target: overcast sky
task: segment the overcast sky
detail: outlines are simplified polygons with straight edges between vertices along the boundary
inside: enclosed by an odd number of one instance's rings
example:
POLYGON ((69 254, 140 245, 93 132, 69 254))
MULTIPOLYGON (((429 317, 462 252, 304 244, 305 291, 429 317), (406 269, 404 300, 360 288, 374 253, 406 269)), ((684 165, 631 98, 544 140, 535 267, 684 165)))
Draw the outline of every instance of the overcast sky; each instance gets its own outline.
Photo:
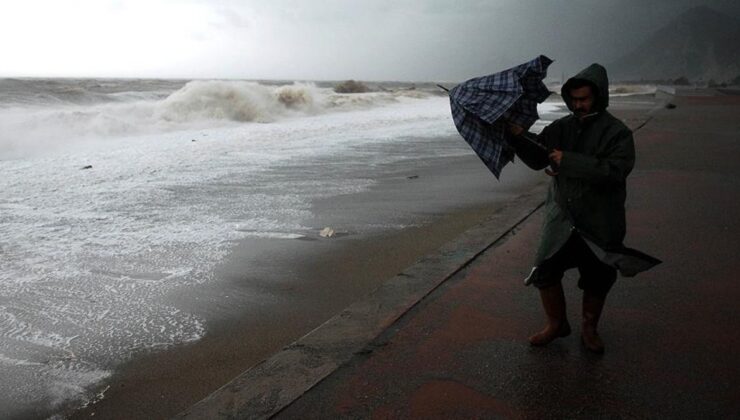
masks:
POLYGON ((549 74, 571 73, 592 62, 608 62, 625 53, 661 25, 692 6, 707 5, 730 15, 740 16, 740 0, 302 0, 3 0, 0 16, 0 76, 236 78, 323 80, 357 79, 368 80, 424 80, 455 81, 496 71, 545 53, 556 61, 549 74))

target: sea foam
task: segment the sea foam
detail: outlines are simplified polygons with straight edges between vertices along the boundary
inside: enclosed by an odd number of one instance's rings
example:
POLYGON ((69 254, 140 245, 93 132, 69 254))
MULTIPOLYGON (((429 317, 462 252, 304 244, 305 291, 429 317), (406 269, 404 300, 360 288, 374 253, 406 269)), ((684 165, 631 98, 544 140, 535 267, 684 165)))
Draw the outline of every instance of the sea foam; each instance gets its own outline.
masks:
MULTIPOLYGON (((160 85, 152 83, 158 92, 105 93, 119 98, 91 104, 67 103, 31 107, 17 103, 0 109, 0 122, 9 122, 23 153, 35 135, 42 153, 0 159, 0 369, 4 379, 0 387, 0 406, 22 409, 73 399, 92 399, 91 387, 136 353, 198 340, 205 334, 208 325, 204 315, 173 300, 173 295, 197 295, 198 289, 217 283, 216 269, 228 256, 237 240, 256 237, 284 240, 317 236, 322 226, 311 226, 313 200, 367 190, 385 165, 399 161, 433 159, 471 154, 470 148, 459 138, 451 120, 447 98, 417 91, 385 92, 345 95, 309 84, 266 85, 231 81, 197 81, 177 86, 164 96, 160 85)), ((351 226, 353 232, 372 232, 382 227, 372 224, 351 226)), ((8 131, 2 131, 1 150, 7 152, 8 131)), ((400 228, 403 224, 383 221, 382 229, 400 228)))
POLYGON ((270 123, 297 117, 356 110, 397 103, 405 98, 429 98, 429 93, 417 91, 374 92, 359 94, 338 94, 329 88, 320 88, 310 83, 294 83, 275 86, 243 81, 192 81, 167 94, 162 90, 151 92, 136 90, 110 93, 90 92, 90 87, 62 87, 55 85, 43 89, 35 87, 39 92, 31 97, 10 94, 0 95, 0 160, 54 152, 81 143, 99 142, 122 137, 231 126, 247 122, 270 123))
POLYGON ((318 89, 311 84, 299 84, 276 87, 270 87, 251 82, 223 81, 192 81, 157 105, 156 113, 157 117, 170 121, 225 120, 240 122, 271 122, 282 116, 295 113, 302 114, 316 113, 319 109, 313 98, 321 96, 318 89))
MULTIPOLYGON (((0 403, 23 407, 53 404, 68 398, 91 398, 87 390, 135 353, 197 340, 206 333, 207 319, 173 302, 170 296, 215 283, 214 269, 228 256, 236 240, 257 237, 284 240, 317 236, 320 228, 306 223, 312 218, 311 204, 314 199, 363 191, 375 183, 364 174, 378 165, 413 156, 439 157, 469 152, 462 144, 444 142, 437 146, 416 147, 418 139, 454 135, 445 97, 414 98, 390 93, 362 94, 366 102, 337 105, 340 95, 308 85, 266 86, 219 81, 190 83, 161 100, 40 108, 32 115, 57 115, 56 119, 44 120, 44 128, 54 135, 53 124, 75 120, 75 128, 59 138, 62 148, 0 161, 0 367, 5 381, 0 386, 0 403), (89 133, 92 113, 113 113, 130 124, 130 130, 89 133), (244 109, 229 115, 228 106, 261 110, 251 115, 272 115, 273 122, 237 121, 248 114, 244 109), (157 133, 136 134, 136 120, 177 127, 157 133), (404 152, 397 154, 378 154, 380 145, 397 142, 404 152), (168 121, 162 113, 175 107, 188 116, 182 121, 168 121), (74 130, 89 137, 91 142, 75 145, 74 130), (119 113, 124 108, 150 111, 148 115, 119 113)), ((0 118, 8 118, 9 108, 4 108, 0 118)), ((142 131, 162 128, 152 124, 142 131)))

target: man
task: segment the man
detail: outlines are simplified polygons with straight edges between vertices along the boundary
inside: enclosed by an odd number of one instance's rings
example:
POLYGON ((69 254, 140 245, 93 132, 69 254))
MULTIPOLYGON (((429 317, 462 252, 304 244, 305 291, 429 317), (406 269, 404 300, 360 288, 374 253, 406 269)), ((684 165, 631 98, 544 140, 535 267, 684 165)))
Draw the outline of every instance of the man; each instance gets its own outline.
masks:
POLYGON ((625 218, 626 178, 633 168, 635 156, 632 132, 620 121, 606 111, 609 103, 607 71, 601 65, 593 64, 565 83, 562 88, 562 96, 572 114, 550 124, 537 136, 525 132, 521 127, 510 124, 517 156, 531 168, 537 170, 551 166, 546 171, 553 179, 547 196, 542 239, 536 256, 535 267, 525 282, 535 285, 539 290, 547 321, 545 328, 528 339, 532 345, 543 346, 557 338, 567 336, 572 332, 566 316, 566 305, 561 280, 566 270, 577 267, 581 276, 577 285, 583 290, 582 313, 582 342, 587 349, 596 353, 603 353, 604 345, 596 330, 607 295, 617 277, 616 269, 600 260, 593 250, 622 247, 626 229, 625 218), (525 136, 547 147, 549 154, 532 147, 525 136))

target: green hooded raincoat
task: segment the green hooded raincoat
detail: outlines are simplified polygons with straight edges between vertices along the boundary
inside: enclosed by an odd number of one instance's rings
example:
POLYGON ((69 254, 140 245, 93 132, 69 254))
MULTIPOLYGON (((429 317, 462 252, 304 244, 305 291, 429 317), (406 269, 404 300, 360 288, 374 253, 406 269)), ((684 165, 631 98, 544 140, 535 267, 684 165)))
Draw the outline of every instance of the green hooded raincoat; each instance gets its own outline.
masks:
MULTIPOLYGON (((535 267, 550 257, 564 245, 574 230, 578 232, 585 238, 605 250, 621 248, 626 233, 625 218, 626 178, 634 166, 635 156, 632 131, 606 110, 609 103, 608 82, 606 70, 598 64, 592 64, 563 85, 562 96, 571 111, 569 92, 574 81, 583 80, 592 85, 595 96, 593 114, 582 121, 572 114, 555 121, 544 129, 537 137, 537 141, 546 146, 548 150, 557 149, 564 151, 557 176, 553 177, 546 200, 543 233, 535 263, 535 267)), ((524 142, 519 141, 516 146, 517 155, 532 169, 540 170, 548 166, 550 161, 540 152, 535 154, 530 148, 520 147, 524 142)))

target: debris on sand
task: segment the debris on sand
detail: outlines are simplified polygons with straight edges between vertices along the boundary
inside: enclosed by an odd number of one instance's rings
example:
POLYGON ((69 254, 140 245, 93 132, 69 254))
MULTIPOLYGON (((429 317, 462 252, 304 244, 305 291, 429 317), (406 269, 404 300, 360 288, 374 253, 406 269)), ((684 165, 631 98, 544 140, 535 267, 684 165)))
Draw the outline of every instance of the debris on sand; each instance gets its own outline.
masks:
POLYGON ((320 236, 325 238, 329 238, 334 236, 335 235, 335 231, 333 229, 329 227, 325 227, 320 233, 320 236))

